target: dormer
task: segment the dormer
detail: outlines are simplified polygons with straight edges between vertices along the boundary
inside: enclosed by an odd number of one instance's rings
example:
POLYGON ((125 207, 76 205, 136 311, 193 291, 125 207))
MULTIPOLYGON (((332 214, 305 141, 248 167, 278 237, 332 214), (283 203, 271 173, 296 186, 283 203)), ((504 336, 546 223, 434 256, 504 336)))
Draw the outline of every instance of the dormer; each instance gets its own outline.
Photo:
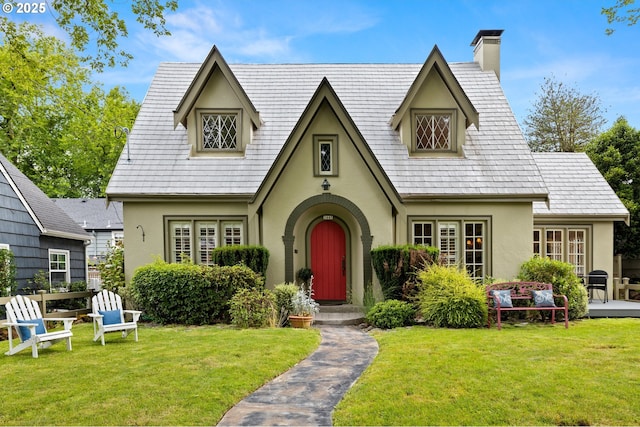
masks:
POLYGON ((401 140, 407 147, 411 156, 421 157, 426 156, 442 157, 463 156, 462 148, 465 142, 465 130, 473 124, 479 128, 479 115, 455 77, 437 46, 435 46, 428 57, 391 120, 392 129, 399 131, 401 140))
POLYGON ((259 114, 216 46, 214 46, 200 68, 178 106, 174 112, 174 126, 181 124, 187 129, 188 141, 191 146, 191 157, 243 156, 246 146, 251 142, 253 131, 259 128, 260 124, 259 114))

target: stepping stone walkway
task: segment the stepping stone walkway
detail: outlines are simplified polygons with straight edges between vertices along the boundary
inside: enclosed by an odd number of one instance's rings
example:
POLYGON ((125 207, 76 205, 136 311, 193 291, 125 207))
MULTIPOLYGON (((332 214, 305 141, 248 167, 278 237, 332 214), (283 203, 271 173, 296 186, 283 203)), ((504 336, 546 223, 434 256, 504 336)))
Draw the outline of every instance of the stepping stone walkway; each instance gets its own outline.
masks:
POLYGON ((265 385, 230 409, 217 426, 285 426, 289 425, 304 426, 332 426, 332 413, 335 407, 349 389, 373 360, 378 351, 377 342, 372 337, 356 327, 342 326, 319 326, 322 340, 318 349, 307 358, 286 372, 265 385))

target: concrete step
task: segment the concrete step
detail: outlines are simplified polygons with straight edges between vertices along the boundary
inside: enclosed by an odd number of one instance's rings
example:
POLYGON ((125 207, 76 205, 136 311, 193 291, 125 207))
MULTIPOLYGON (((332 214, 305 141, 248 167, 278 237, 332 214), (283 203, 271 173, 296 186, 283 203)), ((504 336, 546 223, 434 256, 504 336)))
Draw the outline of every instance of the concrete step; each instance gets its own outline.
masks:
POLYGON ((343 304, 341 305, 321 305, 319 313, 315 315, 314 324, 319 325, 357 325, 363 322, 365 318, 364 307, 350 304, 343 304))

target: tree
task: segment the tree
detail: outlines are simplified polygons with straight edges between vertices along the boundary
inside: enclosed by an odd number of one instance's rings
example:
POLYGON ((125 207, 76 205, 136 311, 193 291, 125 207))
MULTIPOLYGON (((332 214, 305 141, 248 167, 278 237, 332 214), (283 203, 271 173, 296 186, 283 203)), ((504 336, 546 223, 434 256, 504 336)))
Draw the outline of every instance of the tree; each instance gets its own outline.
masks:
POLYGON ((92 83, 88 71, 74 52, 58 39, 45 35, 39 27, 28 23, 16 24, 0 17, 0 110, 0 151, 50 197, 97 197, 103 194, 126 139, 114 136, 114 126, 131 126, 139 108, 121 88, 114 88, 106 95, 100 86, 92 83))
POLYGON ((554 151, 567 152, 582 151, 585 145, 598 134, 606 121, 603 116, 604 111, 601 107, 599 97, 595 95, 586 95, 581 93, 575 88, 567 86, 562 82, 557 82, 553 76, 545 79, 532 110, 523 122, 525 126, 525 136, 532 151, 554 151))
POLYGON ((640 131, 630 126, 624 117, 619 117, 610 129, 600 135, 586 147, 586 152, 623 203, 630 212, 630 226, 620 223, 615 223, 614 236, 614 247, 615 253, 630 257, 640 255, 640 131))
MULTIPOLYGON (((640 18, 640 7, 636 8, 631 7, 635 2, 635 0, 617 0, 614 6, 606 8, 602 8, 601 13, 607 17, 607 21, 609 25, 613 24, 615 22, 624 23, 626 22, 628 26, 632 26, 636 24, 640 18)), ((606 35, 611 35, 616 31, 610 27, 605 30, 606 35)))
MULTIPOLYGON (((86 51, 90 43, 94 45, 96 51, 95 55, 86 55, 81 58, 83 62, 87 62, 95 71, 102 71, 105 65, 111 67, 117 64, 126 66, 133 56, 129 53, 122 50, 118 51, 118 38, 128 37, 128 29, 124 19, 120 17, 118 13, 110 9, 106 0, 55 0, 50 3, 57 23, 70 36, 71 46, 80 51, 86 51)), ((178 0, 131 0, 131 9, 138 22, 158 36, 171 35, 165 26, 166 22, 164 16, 165 10, 176 11, 178 6, 178 0)), ((110 4, 115 0, 109 0, 110 4)))

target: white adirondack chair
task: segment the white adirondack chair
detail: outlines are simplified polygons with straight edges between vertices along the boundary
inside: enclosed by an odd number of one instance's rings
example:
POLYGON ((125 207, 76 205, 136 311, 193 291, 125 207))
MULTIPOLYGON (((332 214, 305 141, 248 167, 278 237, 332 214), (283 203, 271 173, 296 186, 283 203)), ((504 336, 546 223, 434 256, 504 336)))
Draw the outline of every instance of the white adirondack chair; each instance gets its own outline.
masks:
POLYGON ((123 310, 121 297, 117 294, 107 290, 103 290, 92 297, 92 313, 88 315, 93 318, 94 334, 94 342, 100 338, 103 346, 105 345, 104 335, 105 333, 121 331, 124 339, 132 332, 134 331, 135 341, 138 342, 138 327, 137 323, 142 312, 135 310, 123 310), (125 314, 131 314, 132 321, 125 322, 125 314))
POLYGON ((33 358, 38 358, 38 348, 46 348, 59 341, 66 341, 67 350, 72 351, 71 338, 73 335, 71 329, 76 318, 45 318, 44 320, 37 302, 20 295, 14 297, 5 305, 6 309, 7 322, 2 325, 8 327, 9 351, 4 354, 9 355, 13 355, 31 346, 33 358), (46 328, 46 321, 57 321, 64 322, 64 330, 48 332, 46 328), (18 332, 21 343, 15 346, 13 342, 13 330, 14 326, 18 332))

